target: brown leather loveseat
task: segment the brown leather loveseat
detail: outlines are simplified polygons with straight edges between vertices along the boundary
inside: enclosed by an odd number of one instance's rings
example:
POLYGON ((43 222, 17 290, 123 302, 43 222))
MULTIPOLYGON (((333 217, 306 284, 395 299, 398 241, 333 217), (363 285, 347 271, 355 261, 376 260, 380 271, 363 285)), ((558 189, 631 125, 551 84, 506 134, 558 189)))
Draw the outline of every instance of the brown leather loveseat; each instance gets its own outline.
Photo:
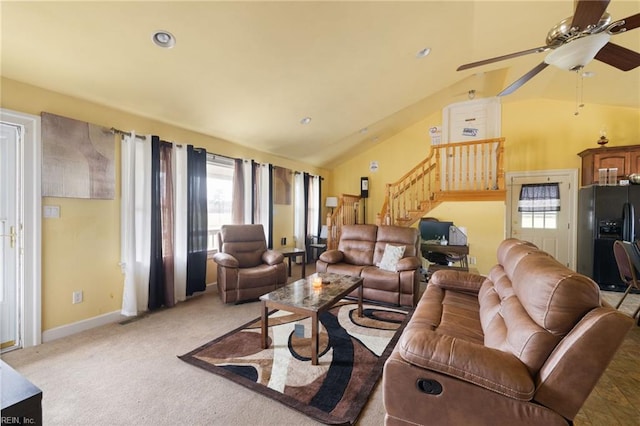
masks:
POLYGON ((609 363, 633 323, 632 319, 602 302, 598 286, 590 279, 567 268, 533 245, 516 239, 507 239, 498 247, 498 262, 485 277, 457 271, 445 270, 434 273, 394 351, 385 364, 383 376, 383 399, 386 412, 385 425, 567 425, 571 423, 609 363))
POLYGON ((415 228, 392 226, 362 225, 343 225, 337 250, 329 250, 322 253, 316 263, 316 272, 328 272, 356 276, 360 276, 364 279, 363 286, 363 295, 365 299, 403 306, 415 306, 418 298, 421 261, 419 257, 419 231, 415 228), (393 267, 384 270, 381 264, 388 244, 392 248, 404 248, 402 256, 393 267))

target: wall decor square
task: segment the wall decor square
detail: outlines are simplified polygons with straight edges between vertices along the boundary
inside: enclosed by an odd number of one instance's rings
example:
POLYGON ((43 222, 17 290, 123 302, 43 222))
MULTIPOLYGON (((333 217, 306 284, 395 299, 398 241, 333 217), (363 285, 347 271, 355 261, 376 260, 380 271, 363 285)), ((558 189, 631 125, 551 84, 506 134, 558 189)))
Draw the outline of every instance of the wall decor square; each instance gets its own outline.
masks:
POLYGON ((42 195, 52 197, 80 198, 93 199, 115 199, 115 138, 111 131, 100 126, 48 113, 41 112, 43 162, 42 175, 42 195))

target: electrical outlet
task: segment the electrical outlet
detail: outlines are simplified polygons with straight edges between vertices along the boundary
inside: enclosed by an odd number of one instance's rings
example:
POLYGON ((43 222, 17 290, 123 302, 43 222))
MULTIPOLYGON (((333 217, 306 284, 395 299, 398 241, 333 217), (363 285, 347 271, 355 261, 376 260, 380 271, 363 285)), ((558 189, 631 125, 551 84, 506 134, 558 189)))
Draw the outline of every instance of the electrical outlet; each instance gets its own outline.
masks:
POLYGON ((470 256, 469 259, 469 264, 474 265, 476 265, 476 257, 472 256, 470 256))
POLYGON ((281 240, 281 244, 282 246, 286 246, 286 241, 287 243, 286 239, 287 241, 286 237, 282 237, 281 240))
POLYGON ((74 291, 72 295, 72 303, 75 304, 81 303, 83 300, 83 292, 81 291, 74 291))

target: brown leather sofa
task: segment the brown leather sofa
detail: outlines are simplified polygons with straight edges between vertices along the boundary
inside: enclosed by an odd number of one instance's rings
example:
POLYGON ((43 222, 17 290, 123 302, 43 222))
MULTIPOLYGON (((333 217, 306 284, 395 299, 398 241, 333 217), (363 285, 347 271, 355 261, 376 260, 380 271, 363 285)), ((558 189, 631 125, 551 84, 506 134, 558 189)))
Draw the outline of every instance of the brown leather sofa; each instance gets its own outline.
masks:
POLYGON ((214 255, 214 260, 217 264, 217 283, 219 295, 223 303, 239 302, 256 299, 263 295, 280 287, 287 282, 287 268, 282 254, 272 250, 267 249, 263 226, 258 224, 251 225, 223 225, 218 235, 220 252, 214 255))
POLYGON ((446 269, 434 273, 396 347, 384 366, 383 389, 386 425, 569 425, 594 387, 633 323, 632 319, 603 302, 597 285, 590 279, 567 268, 531 244, 513 239, 502 242, 497 251, 498 262, 486 277, 446 269))
POLYGON ((360 276, 364 279, 363 286, 363 298, 370 300, 402 306, 414 307, 418 299, 421 261, 419 257, 419 231, 415 228, 392 226, 363 225, 343 225, 337 250, 329 250, 322 253, 316 263, 316 272, 328 272, 356 276, 360 276), (395 271, 383 270, 376 266, 382 259, 387 244, 405 247, 403 257, 398 261, 395 271))

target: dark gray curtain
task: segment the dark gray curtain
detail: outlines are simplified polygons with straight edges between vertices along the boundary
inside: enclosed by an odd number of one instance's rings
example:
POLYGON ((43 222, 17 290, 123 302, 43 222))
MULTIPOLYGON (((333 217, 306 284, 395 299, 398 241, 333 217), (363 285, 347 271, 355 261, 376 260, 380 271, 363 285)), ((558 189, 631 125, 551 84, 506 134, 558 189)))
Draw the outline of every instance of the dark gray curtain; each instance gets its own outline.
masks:
POLYGON ((243 159, 234 159, 234 166, 233 190, 232 197, 232 222, 235 224, 244 224, 244 219, 245 206, 244 203, 244 184, 243 163, 243 159))
POLYGON ((202 149, 195 149, 192 145, 187 145, 187 160, 188 164, 187 177, 187 193, 188 201, 187 216, 188 235, 187 248, 187 274, 186 295, 189 296, 198 291, 204 291, 206 287, 207 239, 208 228, 207 217, 207 196, 206 151, 202 149))
POLYGON ((164 291, 163 287, 164 279, 164 272, 162 254, 162 242, 161 199, 160 157, 160 139, 156 136, 152 136, 151 144, 152 160, 151 171, 152 175, 151 182, 151 251, 150 264, 148 310, 158 309, 164 305, 164 291))

